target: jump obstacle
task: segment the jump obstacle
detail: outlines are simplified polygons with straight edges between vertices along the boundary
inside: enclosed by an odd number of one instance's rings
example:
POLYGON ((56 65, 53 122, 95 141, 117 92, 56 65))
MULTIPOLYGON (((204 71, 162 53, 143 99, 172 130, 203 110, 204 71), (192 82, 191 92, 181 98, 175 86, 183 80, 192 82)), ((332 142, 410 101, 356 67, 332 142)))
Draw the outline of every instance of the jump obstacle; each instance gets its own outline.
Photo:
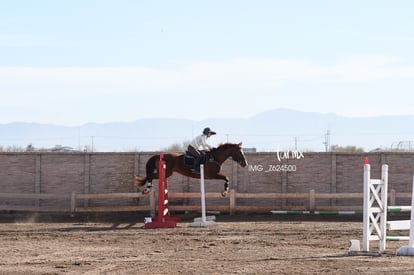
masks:
POLYGON ((204 178, 204 166, 202 163, 200 166, 200 183, 201 199, 202 217, 200 218, 195 218, 193 223, 190 225, 193 227, 205 227, 212 226, 216 225, 215 218, 215 216, 210 216, 206 217, 205 195, 204 178))
MULTIPOLYGON (((158 188, 158 211, 157 216, 151 219, 146 218, 144 224, 144 229, 165 228, 174 228, 177 222, 181 221, 181 218, 176 216, 171 216, 169 211, 168 204, 168 181, 165 176, 166 164, 163 158, 163 154, 160 154, 160 158, 158 168, 159 179, 158 188)), ((200 188, 201 194, 202 218, 195 218, 193 223, 190 225, 193 227, 205 227, 212 226, 216 225, 215 216, 206 216, 205 198, 204 175, 204 165, 200 165, 200 188)))
POLYGON ((160 153, 160 158, 158 168, 159 179, 158 182, 158 211, 157 216, 151 219, 146 219, 144 226, 145 229, 166 228, 173 228, 176 226, 176 222, 181 221, 181 218, 177 216, 171 216, 169 211, 168 204, 168 181, 166 177, 165 178, 166 164, 163 159, 164 155, 160 153))
MULTIPOLYGON (((404 246, 397 250, 397 255, 408 256, 414 256, 414 211, 412 211, 412 205, 414 205, 414 177, 413 180, 412 199, 411 206, 387 206, 388 194, 388 165, 382 165, 381 174, 381 179, 371 179, 370 168, 367 158, 364 165, 364 195, 363 218, 363 253, 369 253, 370 245, 370 241, 379 241, 379 254, 383 253, 386 248, 386 241, 409 241, 409 246, 404 246), (387 221, 387 212, 406 212, 411 210, 411 215, 410 220, 394 221, 387 221), (387 230, 410 230, 409 236, 387 236, 387 230)), ((359 241, 355 240, 350 240, 350 253, 358 255, 359 249, 359 241)))

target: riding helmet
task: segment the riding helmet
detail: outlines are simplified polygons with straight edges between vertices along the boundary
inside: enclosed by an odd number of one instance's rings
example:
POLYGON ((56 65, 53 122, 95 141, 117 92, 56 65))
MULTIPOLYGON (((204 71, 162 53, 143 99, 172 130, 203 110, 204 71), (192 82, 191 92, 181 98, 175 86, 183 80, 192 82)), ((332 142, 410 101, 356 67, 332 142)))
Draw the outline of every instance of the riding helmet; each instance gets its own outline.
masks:
POLYGON ((203 130, 203 134, 206 135, 209 133, 211 133, 213 135, 217 134, 215 133, 217 132, 211 131, 212 130, 208 127, 203 130))

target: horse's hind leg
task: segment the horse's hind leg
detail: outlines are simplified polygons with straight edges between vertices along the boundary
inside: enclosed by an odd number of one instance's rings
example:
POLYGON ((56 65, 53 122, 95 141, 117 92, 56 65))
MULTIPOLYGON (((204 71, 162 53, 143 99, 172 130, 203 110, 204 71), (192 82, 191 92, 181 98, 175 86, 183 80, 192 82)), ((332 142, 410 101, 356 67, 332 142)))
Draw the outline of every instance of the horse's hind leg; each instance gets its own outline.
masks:
POLYGON ((153 180, 147 177, 143 178, 140 178, 142 177, 136 175, 135 177, 135 181, 134 186, 136 186, 138 188, 144 185, 145 185, 146 182, 148 182, 145 188, 142 192, 142 194, 147 194, 151 191, 152 185, 151 181, 153 180))
POLYGON ((145 188, 142 192, 142 194, 149 194, 151 192, 152 188, 152 183, 153 177, 148 177, 146 186, 145 188))
MULTIPOLYGON (((142 192, 142 194, 147 194, 151 192, 152 188, 152 181, 153 179, 158 177, 158 172, 154 172, 158 167, 157 162, 159 158, 158 156, 152 156, 148 161, 146 165, 146 183, 147 181, 146 187, 142 192)), ((142 183, 145 184, 145 182, 142 183)))
POLYGON ((152 182, 150 181, 149 180, 145 188, 142 192, 142 194, 146 195, 147 194, 151 192, 152 188, 152 182))

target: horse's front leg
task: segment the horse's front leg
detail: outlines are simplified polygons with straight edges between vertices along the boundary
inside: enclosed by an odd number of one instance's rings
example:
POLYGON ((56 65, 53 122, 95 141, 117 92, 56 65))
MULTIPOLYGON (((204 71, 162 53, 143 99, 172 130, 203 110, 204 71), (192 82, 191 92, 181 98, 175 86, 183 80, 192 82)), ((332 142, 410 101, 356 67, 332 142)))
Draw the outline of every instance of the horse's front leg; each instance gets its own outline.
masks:
POLYGON ((220 194, 222 194, 222 197, 226 197, 229 192, 229 178, 226 176, 219 174, 217 174, 215 178, 218 179, 223 179, 225 181, 224 186, 224 191, 220 194))
POLYGON ((226 176, 217 172, 220 170, 219 167, 213 167, 217 169, 218 170, 212 170, 204 172, 208 175, 209 173, 208 179, 213 179, 224 180, 224 191, 220 194, 222 194, 222 197, 226 197, 229 192, 229 178, 226 176))

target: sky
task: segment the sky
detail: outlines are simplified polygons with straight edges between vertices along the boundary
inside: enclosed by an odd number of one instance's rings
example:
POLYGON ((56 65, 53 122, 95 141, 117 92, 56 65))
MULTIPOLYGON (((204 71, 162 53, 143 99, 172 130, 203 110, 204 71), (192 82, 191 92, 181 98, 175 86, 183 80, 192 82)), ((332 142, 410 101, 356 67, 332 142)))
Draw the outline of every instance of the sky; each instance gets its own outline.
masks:
POLYGON ((414 1, 327 1, 279 1, 275 0, 265 1, 179 1, 77 0, 66 1, 44 0, 0 0, 0 123, 23 122, 48 123, 75 126, 91 122, 101 123, 123 121, 127 122, 145 118, 185 118, 199 121, 210 118, 246 118, 268 110, 285 108, 308 112, 333 113, 348 117, 396 115, 414 115, 414 16, 414 1))

